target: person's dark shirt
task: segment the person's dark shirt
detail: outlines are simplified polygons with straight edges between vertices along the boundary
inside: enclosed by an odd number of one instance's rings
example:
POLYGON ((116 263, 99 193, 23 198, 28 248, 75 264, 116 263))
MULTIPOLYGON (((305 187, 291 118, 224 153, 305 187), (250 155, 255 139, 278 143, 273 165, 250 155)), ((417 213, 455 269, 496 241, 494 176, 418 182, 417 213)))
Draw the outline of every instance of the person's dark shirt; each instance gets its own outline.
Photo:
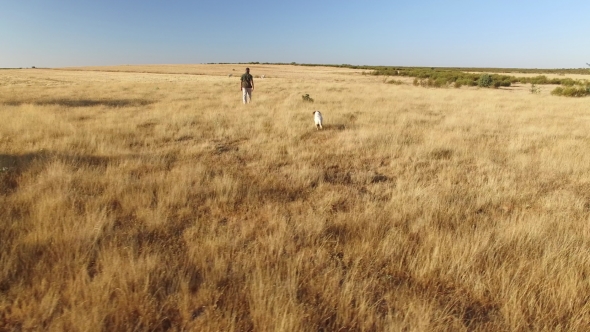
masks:
POLYGON ((242 87, 245 88, 252 88, 252 83, 253 79, 252 75, 248 73, 244 73, 241 77, 242 87))

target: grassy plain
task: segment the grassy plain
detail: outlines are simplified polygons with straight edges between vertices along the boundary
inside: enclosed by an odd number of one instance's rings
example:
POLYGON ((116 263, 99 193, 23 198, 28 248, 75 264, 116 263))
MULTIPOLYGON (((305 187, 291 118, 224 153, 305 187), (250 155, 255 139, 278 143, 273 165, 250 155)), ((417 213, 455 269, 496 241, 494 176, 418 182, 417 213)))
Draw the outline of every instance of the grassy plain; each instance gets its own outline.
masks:
POLYGON ((590 327, 590 113, 587 100, 551 96, 548 89, 533 95, 524 86, 502 89, 432 89, 383 83, 385 79, 342 68, 250 65, 252 74, 268 77, 256 80, 252 104, 242 106, 238 78, 244 65, 199 65, 3 70, 0 77, 0 330, 87 331, 147 330, 242 331, 587 331, 590 327), (311 111, 318 108, 324 114, 326 130, 315 131, 311 111), (303 103, 301 95, 308 93, 316 102, 303 103))

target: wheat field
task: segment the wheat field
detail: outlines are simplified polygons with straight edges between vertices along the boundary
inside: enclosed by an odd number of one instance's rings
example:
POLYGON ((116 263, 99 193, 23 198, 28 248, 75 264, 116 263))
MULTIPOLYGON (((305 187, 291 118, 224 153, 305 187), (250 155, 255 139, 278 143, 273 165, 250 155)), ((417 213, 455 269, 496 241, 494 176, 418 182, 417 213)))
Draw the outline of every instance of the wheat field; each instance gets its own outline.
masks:
POLYGON ((242 105, 239 78, 246 65, 168 66, 0 70, 0 331, 586 331, 590 329, 590 115, 588 100, 551 96, 546 86, 541 94, 530 94, 525 86, 505 89, 435 89, 383 83, 385 79, 349 69, 293 66, 250 65, 256 78, 252 104, 242 105), (311 112, 317 109, 324 114, 325 130, 316 131, 311 112), (303 102, 301 95, 309 94, 314 103, 303 102))

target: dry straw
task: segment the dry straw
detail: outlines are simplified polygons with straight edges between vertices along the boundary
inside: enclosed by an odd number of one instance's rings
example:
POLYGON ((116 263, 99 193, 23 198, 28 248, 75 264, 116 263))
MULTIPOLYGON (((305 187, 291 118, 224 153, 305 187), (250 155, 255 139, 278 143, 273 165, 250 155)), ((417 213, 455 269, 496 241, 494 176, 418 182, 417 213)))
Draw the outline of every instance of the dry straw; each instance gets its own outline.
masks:
POLYGON ((72 70, 3 70, 0 75, 0 330, 114 331, 119 330, 268 331, 394 331, 587 330, 590 325, 589 243, 590 201, 590 119, 586 99, 569 99, 528 92, 526 86, 507 89, 428 89, 405 84, 384 84, 382 79, 346 69, 291 66, 250 66, 253 74, 267 77, 257 82, 252 105, 241 105, 236 75, 244 69, 236 65, 93 68, 102 71, 72 70), (322 110, 326 130, 315 131, 310 108, 322 110), (304 92, 313 95, 314 104, 301 102, 304 92))

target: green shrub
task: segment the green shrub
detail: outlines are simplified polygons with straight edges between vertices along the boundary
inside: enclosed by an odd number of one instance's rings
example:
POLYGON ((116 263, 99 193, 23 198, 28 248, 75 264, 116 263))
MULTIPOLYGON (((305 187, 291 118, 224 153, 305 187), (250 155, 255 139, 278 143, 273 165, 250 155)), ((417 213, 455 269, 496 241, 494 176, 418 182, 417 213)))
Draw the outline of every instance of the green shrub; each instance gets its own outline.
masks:
POLYGON ((530 82, 536 84, 544 84, 553 83, 544 75, 541 75, 534 77, 530 79, 530 82))
POLYGON ((556 87, 551 93, 552 95, 561 96, 563 95, 563 90, 565 90, 561 87, 556 87))
POLYGON ((578 92, 576 88, 571 87, 567 87, 563 89, 563 96, 570 97, 576 97, 578 92))
POLYGON ((457 79, 459 80, 455 81, 455 84, 459 84, 460 86, 467 85, 465 86, 470 86, 471 80, 467 79, 457 79))
POLYGON ((582 97, 590 95, 590 86, 585 86, 587 87, 579 87, 581 88, 573 87, 558 87, 554 89, 551 93, 552 95, 570 97, 582 97))
POLYGON ((563 95, 569 97, 583 97, 588 95, 587 89, 585 88, 568 87, 564 89, 563 95))
POLYGON ((566 78, 561 80, 561 84, 569 87, 574 86, 576 82, 572 79, 570 78, 566 78))
POLYGON ((489 87, 493 84, 493 80, 492 77, 488 74, 484 74, 480 76, 478 82, 478 86, 483 87, 489 87))
POLYGON ((434 80, 434 87, 442 87, 447 85, 447 79, 443 77, 439 77, 434 80))

